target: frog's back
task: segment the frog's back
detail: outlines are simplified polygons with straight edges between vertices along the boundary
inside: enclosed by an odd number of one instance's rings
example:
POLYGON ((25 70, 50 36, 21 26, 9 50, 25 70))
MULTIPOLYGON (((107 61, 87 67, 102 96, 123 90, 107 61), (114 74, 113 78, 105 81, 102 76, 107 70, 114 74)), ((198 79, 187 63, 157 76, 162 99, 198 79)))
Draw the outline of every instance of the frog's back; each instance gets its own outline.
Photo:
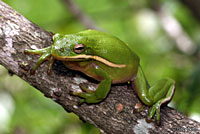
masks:
POLYGON ((104 64, 100 63, 98 63, 104 70, 108 72, 110 76, 114 81, 113 83, 118 83, 126 81, 132 78, 137 73, 137 69, 139 64, 139 57, 129 48, 127 44, 126 44, 118 38, 114 36, 103 32, 92 30, 89 30, 78 33, 78 34, 83 37, 82 43, 89 42, 89 44, 87 44, 88 49, 87 49, 89 54, 92 55, 96 55, 105 59, 113 63, 118 64, 123 64, 127 66, 123 68, 118 68, 110 67, 104 64))

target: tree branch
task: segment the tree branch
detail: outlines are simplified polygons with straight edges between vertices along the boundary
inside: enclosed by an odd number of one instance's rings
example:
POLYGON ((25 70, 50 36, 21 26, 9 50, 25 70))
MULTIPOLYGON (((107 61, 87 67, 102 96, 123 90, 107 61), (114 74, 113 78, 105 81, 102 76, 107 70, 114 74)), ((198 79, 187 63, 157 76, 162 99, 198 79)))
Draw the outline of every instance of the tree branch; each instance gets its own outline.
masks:
MULTIPOLYGON (((38 58, 38 56, 32 55, 24 55, 23 51, 26 49, 35 48, 42 48, 52 44, 52 37, 50 33, 40 28, 28 20, 0 0, 0 63, 11 72, 18 76, 42 92, 45 96, 50 98, 60 104, 66 111, 75 113, 83 120, 93 124, 101 130, 101 133, 114 134, 147 133, 152 133, 157 134, 161 132, 166 133, 183 132, 196 133, 200 127, 200 123, 192 120, 168 107, 164 107, 161 110, 161 119, 162 123, 161 126, 157 126, 153 123, 147 124, 144 120, 147 114, 147 110, 139 113, 134 113, 134 107, 138 100, 130 86, 126 84, 112 86, 111 91, 106 99, 102 102, 98 104, 92 104, 90 105, 84 104, 80 106, 77 105, 79 98, 74 96, 69 95, 70 90, 79 90, 79 84, 83 82, 87 82, 87 84, 96 85, 93 81, 81 73, 66 69, 62 63, 58 61, 53 65, 53 71, 51 75, 47 75, 47 63, 42 64, 35 74, 36 75, 30 75, 29 70, 34 64, 38 58)), ((145 109, 148 109, 146 106, 145 109)))

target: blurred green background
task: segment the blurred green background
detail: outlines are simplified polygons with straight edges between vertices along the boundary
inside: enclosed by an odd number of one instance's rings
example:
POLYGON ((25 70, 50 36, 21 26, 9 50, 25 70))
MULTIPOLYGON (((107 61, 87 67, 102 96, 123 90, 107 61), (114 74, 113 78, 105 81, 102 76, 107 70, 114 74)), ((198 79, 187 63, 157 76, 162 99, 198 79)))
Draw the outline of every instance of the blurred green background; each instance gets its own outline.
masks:
MULTIPOLYGON (((164 77, 170 77, 176 80, 176 91, 173 100, 170 105, 179 111, 196 120, 200 121, 200 65, 199 61, 200 57, 199 49, 200 41, 200 27, 199 22, 188 8, 181 1, 175 0, 153 0, 149 2, 149 0, 86 0, 73 0, 71 3, 80 9, 80 15, 75 14, 73 6, 69 5, 70 0, 2 0, 33 22, 46 30, 51 32, 64 34, 78 32, 90 28, 96 28, 107 32, 117 36, 124 41, 128 43, 135 52, 140 56, 143 69, 150 84, 164 77), (84 22, 82 18, 87 19, 84 22)), ((10 77, 7 71, 4 67, 0 66, 0 134, 95 134, 99 133, 98 129, 89 124, 81 122, 76 115, 67 113, 63 108, 49 99, 45 98, 42 93, 36 90, 18 77, 14 76, 10 77)))

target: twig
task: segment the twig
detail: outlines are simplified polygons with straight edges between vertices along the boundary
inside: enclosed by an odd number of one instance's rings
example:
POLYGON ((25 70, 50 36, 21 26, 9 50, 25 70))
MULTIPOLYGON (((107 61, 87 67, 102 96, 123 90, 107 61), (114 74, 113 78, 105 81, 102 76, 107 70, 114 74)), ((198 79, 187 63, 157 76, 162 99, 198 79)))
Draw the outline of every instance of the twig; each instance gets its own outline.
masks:
POLYGON ((186 54, 192 55, 193 54, 197 51, 197 48, 195 44, 188 35, 183 29, 181 25, 174 16, 163 7, 161 5, 158 0, 153 0, 151 3, 151 7, 157 14, 160 19, 161 24, 163 28, 169 36, 175 42, 177 49, 186 54))
POLYGON ((87 15, 75 4, 70 0, 64 0, 66 4, 66 5, 69 10, 79 21, 80 22, 88 29, 92 29, 99 30, 99 29, 91 18, 87 15))
POLYGON ((199 9, 200 1, 198 0, 181 0, 189 9, 196 18, 200 21, 200 7, 199 9))

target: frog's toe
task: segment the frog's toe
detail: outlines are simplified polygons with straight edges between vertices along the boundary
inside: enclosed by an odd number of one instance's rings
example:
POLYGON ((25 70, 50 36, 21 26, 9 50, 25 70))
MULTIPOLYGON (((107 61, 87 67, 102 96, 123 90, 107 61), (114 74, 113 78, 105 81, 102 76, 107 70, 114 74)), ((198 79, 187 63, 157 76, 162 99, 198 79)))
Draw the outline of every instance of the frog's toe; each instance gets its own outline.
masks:
POLYGON ((80 83, 82 84, 79 84, 79 86, 81 89, 83 91, 87 93, 94 93, 96 91, 91 90, 86 87, 85 87, 84 83, 80 83))
POLYGON ((151 118, 147 116, 145 119, 147 123, 151 123, 152 121, 152 119, 151 118))
POLYGON ((25 49, 24 52, 24 54, 29 54, 28 49, 25 49))
MULTIPOLYGON (((72 91, 70 89, 69 94, 75 96, 79 96, 80 98, 80 95, 81 97, 80 92, 72 91)), ((83 99, 82 97, 78 102, 79 107, 81 105, 85 102, 85 101, 84 97, 83 99)))
POLYGON ((85 99, 80 99, 78 102, 78 106, 82 105, 85 101, 85 99))
POLYGON ((161 100, 156 103, 150 108, 149 109, 148 117, 146 118, 151 119, 152 119, 155 114, 156 118, 156 125, 157 123, 160 124, 160 108, 162 100, 161 100))
MULTIPOLYGON (((147 123, 149 123, 153 122, 153 119, 147 116, 145 119, 147 123)), ((155 122, 157 124, 155 125, 159 125, 157 126, 161 125, 160 118, 158 121, 157 118, 155 122)))
POLYGON ((71 95, 78 96, 78 92, 70 90, 69 93, 71 95))
POLYGON ((49 76, 52 72, 53 71, 48 69, 47 72, 47 73, 49 76))
POLYGON ((149 108, 148 115, 147 119, 148 117, 148 119, 152 119, 156 111, 156 108, 155 103, 153 106, 149 108))
POLYGON ((161 121, 160 120, 156 120, 156 123, 159 127, 161 125, 161 121))

